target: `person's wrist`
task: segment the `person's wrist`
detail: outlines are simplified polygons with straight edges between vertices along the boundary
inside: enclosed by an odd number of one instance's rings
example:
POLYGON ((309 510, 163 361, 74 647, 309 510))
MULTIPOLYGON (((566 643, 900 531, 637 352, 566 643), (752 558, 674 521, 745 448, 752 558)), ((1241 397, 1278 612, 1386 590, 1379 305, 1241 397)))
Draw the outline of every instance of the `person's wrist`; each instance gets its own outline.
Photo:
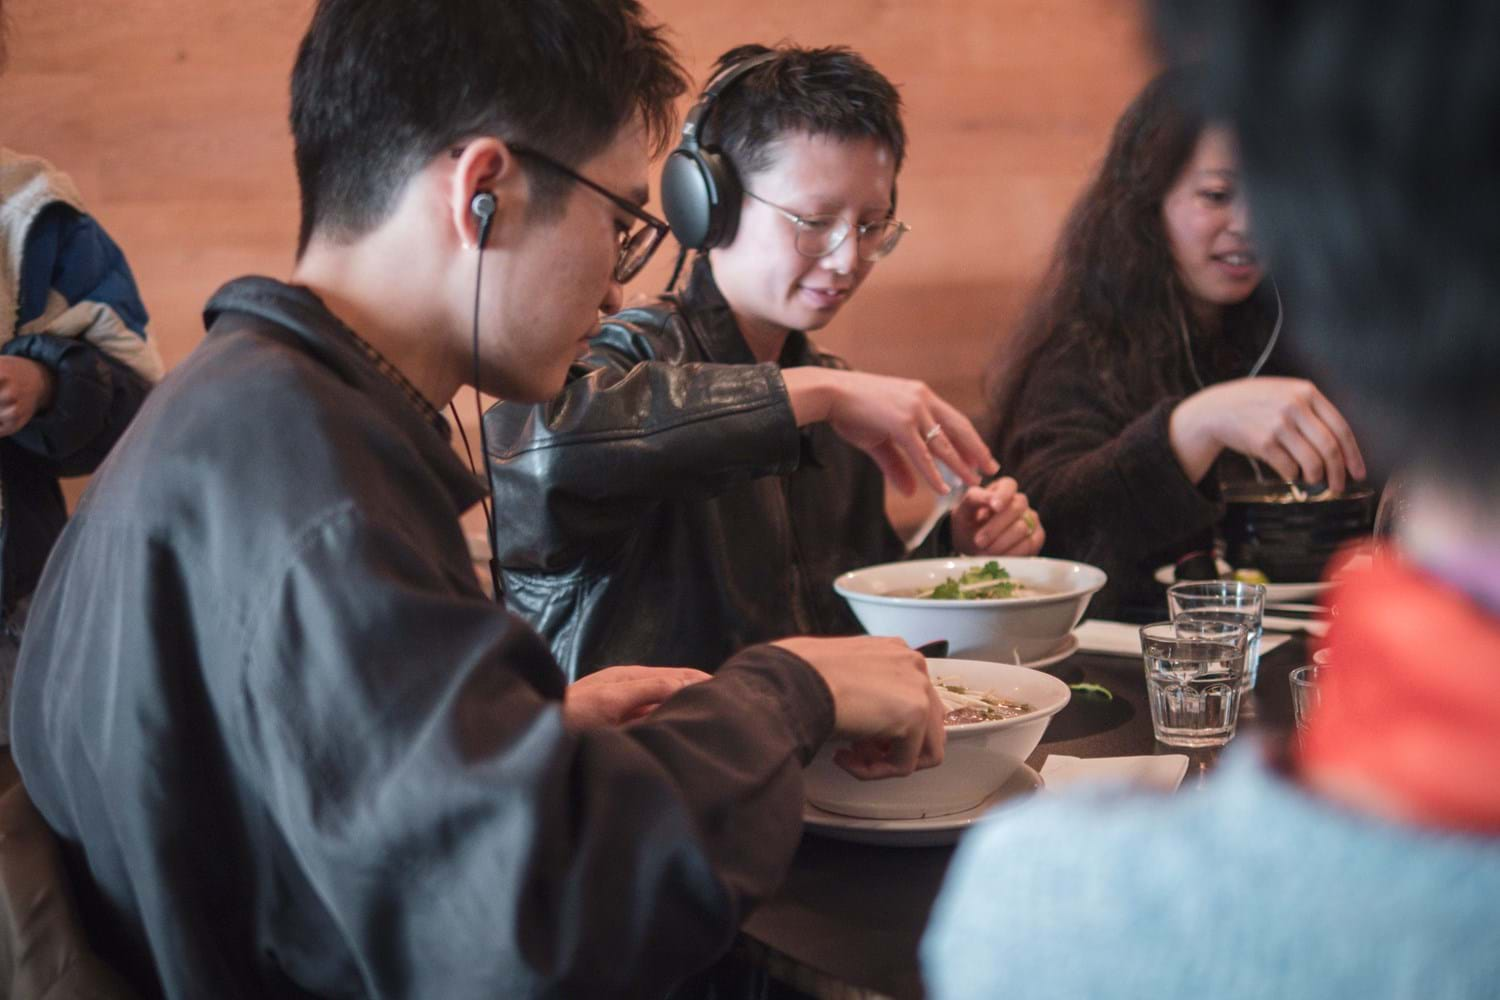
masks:
POLYGON ((1210 389, 1204 389, 1183 399, 1174 410, 1169 421, 1169 434, 1186 448, 1198 452, 1209 450, 1217 450, 1223 447, 1223 442, 1218 439, 1214 418, 1215 412, 1210 389))
POLYGON ((831 409, 832 391, 823 369, 809 366, 792 369, 784 369, 782 373, 795 419, 799 427, 827 420, 831 409))
POLYGON ((1189 480, 1195 484, 1201 481, 1225 446, 1216 433, 1214 402, 1208 394, 1211 390, 1203 390, 1181 401, 1173 410, 1168 419, 1167 433, 1170 447, 1180 467, 1189 480))

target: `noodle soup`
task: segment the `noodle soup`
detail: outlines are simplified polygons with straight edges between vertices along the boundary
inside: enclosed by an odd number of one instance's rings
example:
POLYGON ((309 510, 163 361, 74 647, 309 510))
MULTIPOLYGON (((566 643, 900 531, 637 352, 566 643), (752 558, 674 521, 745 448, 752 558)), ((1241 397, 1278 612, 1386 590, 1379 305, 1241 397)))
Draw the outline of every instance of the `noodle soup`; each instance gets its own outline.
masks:
POLYGON ((995 713, 1009 713, 1006 718, 953 722, 948 727, 943 764, 900 777, 871 781, 857 779, 834 763, 842 742, 831 739, 818 751, 804 773, 807 801, 826 811, 855 817, 893 819, 949 815, 974 807, 1003 784, 1036 748, 1052 716, 1066 706, 1071 692, 1064 682, 1044 672, 994 662, 936 658, 927 660, 930 675, 940 679, 937 690, 944 702, 974 700, 995 713))
POLYGON ((945 708, 944 724, 947 728, 1014 718, 1035 710, 1031 704, 1001 697, 993 691, 975 691, 963 684, 957 678, 933 677, 932 681, 945 708))
POLYGON ((992 560, 981 566, 971 568, 956 576, 951 576, 935 586, 914 591, 909 596, 931 600, 975 600, 1008 599, 1046 595, 1054 592, 1044 587, 1028 584, 1016 579, 996 560, 992 560))
POLYGON ((900 637, 913 647, 944 639, 953 657, 1029 664, 1058 654, 1069 644, 1069 635, 1084 613, 1092 594, 1105 584, 1106 576, 1100 569, 1076 562, 1040 557, 956 557, 944 559, 907 560, 853 570, 838 577, 833 584, 869 634, 900 637))

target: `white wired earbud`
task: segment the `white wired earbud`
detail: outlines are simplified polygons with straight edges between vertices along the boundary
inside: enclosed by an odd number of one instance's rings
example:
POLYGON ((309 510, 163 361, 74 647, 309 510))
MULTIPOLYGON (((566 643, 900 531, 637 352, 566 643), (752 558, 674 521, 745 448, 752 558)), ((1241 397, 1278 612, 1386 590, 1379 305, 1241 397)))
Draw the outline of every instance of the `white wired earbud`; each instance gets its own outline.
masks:
MULTIPOLYGON (((1245 377, 1252 378, 1259 374, 1270 357, 1277 342, 1283 326, 1284 316, 1284 309, 1278 286, 1273 276, 1268 276, 1276 303, 1276 315, 1271 333, 1261 353, 1245 377)), ((1206 388, 1196 366, 1184 311, 1179 306, 1179 329, 1190 372, 1195 383, 1200 390, 1206 388)))
POLYGON ((1284 308, 1277 284, 1273 276, 1268 276, 1270 281, 1275 299, 1277 311, 1272 331, 1261 354, 1250 370, 1247 376, 1252 378, 1259 374, 1272 352, 1281 332, 1284 316, 1284 308))

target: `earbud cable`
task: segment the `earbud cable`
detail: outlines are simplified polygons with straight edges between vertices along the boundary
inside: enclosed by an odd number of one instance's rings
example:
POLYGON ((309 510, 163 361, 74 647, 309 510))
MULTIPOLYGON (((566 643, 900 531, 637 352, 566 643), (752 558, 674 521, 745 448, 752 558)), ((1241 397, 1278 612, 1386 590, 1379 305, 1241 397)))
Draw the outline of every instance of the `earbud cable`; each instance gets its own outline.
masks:
MULTIPOLYGON (((504 594, 499 567, 493 512, 493 484, 490 474, 490 456, 480 397, 479 317, 480 313, 483 251, 491 219, 486 217, 481 220, 476 259, 476 274, 472 324, 473 386, 476 418, 479 428, 484 475, 485 492, 480 501, 484 516, 489 547, 489 568, 494 598, 497 603, 503 603, 504 594)), ((467 456, 471 471, 479 475, 468 440, 454 404, 450 400, 450 408, 467 456)))
MULTIPOLYGON (((1246 378, 1254 378, 1260 373, 1271 354, 1279 338, 1282 329, 1284 317, 1284 307, 1275 278, 1270 279, 1277 310, 1272 331, 1260 355, 1247 374, 1246 378)), ((1179 328, 1191 376, 1200 390, 1206 388, 1196 366, 1186 319, 1185 312, 1179 307, 1179 328)), ((1258 483, 1266 481, 1260 464, 1253 456, 1246 456, 1258 483)))

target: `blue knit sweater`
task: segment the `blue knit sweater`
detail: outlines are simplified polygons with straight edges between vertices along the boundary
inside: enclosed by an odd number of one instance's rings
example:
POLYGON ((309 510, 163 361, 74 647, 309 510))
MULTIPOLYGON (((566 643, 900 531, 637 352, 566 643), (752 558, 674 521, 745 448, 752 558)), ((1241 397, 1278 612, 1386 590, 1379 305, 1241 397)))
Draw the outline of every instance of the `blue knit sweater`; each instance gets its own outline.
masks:
POLYGON ((1310 795, 1266 766, 1252 744, 1231 750, 1204 788, 1169 797, 1100 789, 1037 798, 991 816, 961 844, 923 942, 921 962, 933 1000, 968 998, 1280 998, 1500 998, 1500 840, 1452 835, 1361 817, 1310 795))

